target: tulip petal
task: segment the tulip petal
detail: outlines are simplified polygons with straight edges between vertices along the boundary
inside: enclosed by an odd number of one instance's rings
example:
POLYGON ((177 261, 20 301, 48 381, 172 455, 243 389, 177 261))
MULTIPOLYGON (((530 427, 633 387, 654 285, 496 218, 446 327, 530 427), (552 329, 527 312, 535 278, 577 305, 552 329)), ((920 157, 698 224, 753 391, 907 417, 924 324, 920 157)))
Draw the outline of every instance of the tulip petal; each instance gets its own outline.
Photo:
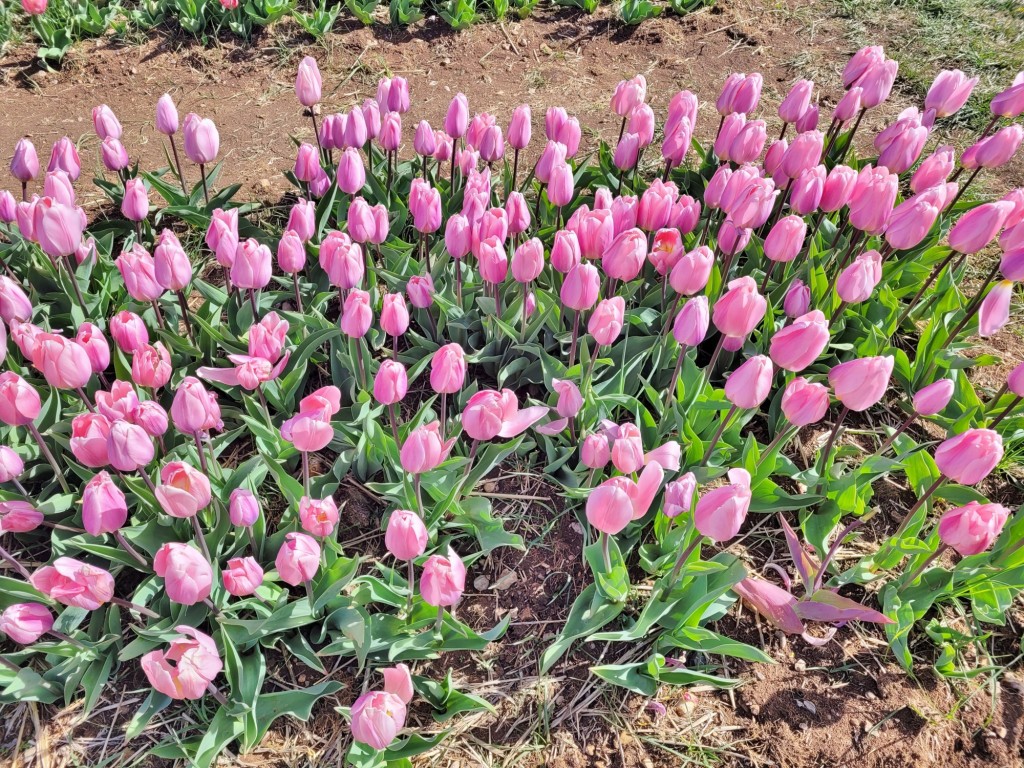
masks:
POLYGON ((803 634, 805 628, 795 609, 796 599, 787 591, 767 581, 747 577, 733 586, 733 590, 745 601, 773 624, 789 634, 803 634))
POLYGON ((559 418, 551 421, 543 425, 536 427, 536 431, 541 434, 552 436, 559 434, 568 426, 568 418, 559 418))
POLYGON ((651 461, 643 470, 637 482, 637 492, 631 499, 633 503, 633 520, 637 520, 646 514, 661 485, 665 472, 659 463, 651 461))
POLYGON ((218 368, 203 366, 198 369, 197 373, 199 377, 207 380, 225 384, 236 387, 239 383, 238 371, 234 368, 218 368))
POLYGON ((501 430, 499 432, 499 436, 506 438, 511 438, 516 436, 524 431, 545 416, 548 412, 549 408, 545 406, 534 406, 518 410, 509 420, 503 422, 501 430))
POLYGON ((831 590, 821 589, 813 594, 810 599, 796 602, 794 609, 799 617, 806 620, 836 623, 851 621, 861 621, 885 624, 893 624, 893 620, 876 610, 870 609, 851 599, 839 595, 831 590))

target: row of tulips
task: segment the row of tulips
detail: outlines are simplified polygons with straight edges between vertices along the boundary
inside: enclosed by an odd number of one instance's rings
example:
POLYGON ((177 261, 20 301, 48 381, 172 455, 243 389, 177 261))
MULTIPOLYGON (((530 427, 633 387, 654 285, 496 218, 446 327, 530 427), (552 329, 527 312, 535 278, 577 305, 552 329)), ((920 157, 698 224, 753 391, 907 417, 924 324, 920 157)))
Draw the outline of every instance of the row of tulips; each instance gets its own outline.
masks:
MULTIPOLYGON (((19 141, 10 167, 21 193, 1 192, 0 301, 6 369, 0 376, 0 418, 6 425, 0 480, 13 486, 0 505, 0 531, 13 534, 0 556, 20 578, 0 576, 3 632, 25 648, 0 657, 11 677, 3 696, 51 701, 76 678, 94 705, 113 658, 140 662, 155 691, 128 730, 132 734, 172 700, 216 696, 225 714, 173 754, 205 765, 234 738, 251 748, 280 713, 299 714, 340 687, 333 680, 295 692, 260 693, 266 666, 261 648, 280 641, 296 659, 319 670, 332 654, 375 666, 482 648, 503 635, 510 619, 481 634, 455 617, 471 563, 498 546, 523 547, 522 537, 505 529, 475 485, 515 452, 559 484, 589 525, 584 555, 593 575, 540 664, 547 672, 577 639, 654 642, 647 661, 592 671, 649 696, 661 683, 730 682, 714 670, 677 663, 677 649, 720 651, 727 645, 712 623, 741 598, 782 629, 824 643, 851 619, 884 624, 900 662, 910 664, 909 636, 916 621, 941 622, 941 604, 968 599, 980 621, 999 621, 1024 582, 1021 518, 979 492, 1016 434, 1024 374, 1016 368, 1001 391, 982 397, 964 370, 992 360, 962 357, 967 332, 990 336, 1005 327, 1024 249, 1024 192, 974 205, 962 195, 979 172, 1009 162, 1024 137, 1016 118, 1024 111, 1024 73, 992 102, 993 123, 958 162, 949 146, 925 153, 935 126, 965 104, 976 81, 954 70, 940 73, 921 110, 910 108, 876 137, 873 163, 850 158, 865 113, 887 100, 897 69, 878 46, 853 56, 828 130, 821 132, 814 83, 799 80, 780 106, 781 136, 769 144, 759 109, 761 75, 732 74, 714 105, 721 119, 712 147, 694 143, 699 99, 685 90, 668 99, 660 177, 647 181, 640 157, 654 142, 657 121, 642 75, 618 84, 609 104, 622 123, 618 144, 584 158, 579 121, 555 107, 544 116, 544 147, 537 152, 529 106, 516 108, 506 128, 456 95, 439 130, 420 120, 404 160, 402 122, 414 103, 402 77, 382 80, 373 99, 328 115, 316 61, 301 61, 294 90, 313 130, 287 174, 298 191, 287 212, 259 228, 232 186, 218 188, 220 143, 215 123, 159 99, 154 126, 169 144, 174 167, 151 172, 133 167, 118 119, 105 105, 92 113, 109 179, 96 180, 125 218, 91 223, 75 200, 82 163, 70 138, 56 142, 45 172, 29 139, 19 141), (762 577, 762 565, 726 550, 754 516, 776 512, 805 594, 762 577), (364 534, 345 527, 342 484, 350 475, 388 505, 381 522, 387 557, 363 555, 364 534), (876 414, 883 404, 906 412, 898 427, 868 435, 869 445, 840 438, 854 414, 876 414), (886 476, 904 478, 918 499, 907 509, 871 510, 873 485, 886 476), (987 280, 963 294, 965 260, 997 244, 1003 252, 987 280), (868 525, 881 545, 852 568, 841 568, 836 554, 868 525), (878 611, 839 593, 845 585, 882 581, 878 611), (821 448, 804 465, 785 449, 798 436, 821 448), (634 578, 654 580, 650 598, 638 608, 628 600, 634 578), (946 435, 933 449, 922 420, 946 435), (136 638, 123 638, 120 611, 127 612, 136 638), (953 566, 936 564, 949 547, 961 556, 953 566), (27 562, 41 551, 53 561, 29 570, 27 562)), ((437 743, 416 734, 400 736, 414 688, 438 711, 467 709, 467 695, 416 677, 402 664, 384 669, 385 685, 351 703, 352 763, 400 760, 437 743)), ((762 650, 730 641, 731 654, 767 659, 762 650)))

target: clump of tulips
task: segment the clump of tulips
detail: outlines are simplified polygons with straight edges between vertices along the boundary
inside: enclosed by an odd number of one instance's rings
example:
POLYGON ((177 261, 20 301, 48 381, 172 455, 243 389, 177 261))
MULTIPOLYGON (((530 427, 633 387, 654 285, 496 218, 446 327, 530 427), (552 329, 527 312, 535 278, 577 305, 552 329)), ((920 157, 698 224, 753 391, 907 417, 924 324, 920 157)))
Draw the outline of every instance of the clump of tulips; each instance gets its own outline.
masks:
POLYGON ((921 109, 908 108, 872 141, 878 158, 850 160, 865 114, 888 98, 897 70, 880 47, 868 47, 849 61, 831 121, 822 132, 814 83, 799 80, 777 109, 783 128, 774 142, 759 111, 761 76, 731 74, 715 102, 718 130, 706 148, 693 142, 701 105, 690 91, 653 98, 642 75, 618 84, 609 104, 622 123, 618 142, 586 157, 579 122, 557 106, 536 121, 525 103, 504 123, 455 96, 440 127, 409 122, 414 103, 402 77, 383 79, 374 96, 331 113, 314 59, 298 65, 296 127, 309 132, 286 173, 297 189, 282 217, 255 220, 219 180, 220 140, 214 123, 160 98, 154 124, 171 147, 172 168, 137 170, 112 110, 97 106, 92 118, 107 176, 98 183, 125 218, 91 225, 75 199, 82 163, 71 139, 56 142, 45 169, 29 139, 18 142, 10 167, 16 190, 0 192, 0 313, 5 371, 0 373, 2 586, 0 700, 52 701, 82 680, 89 708, 116 665, 138 663, 154 689, 129 726, 130 737, 175 699, 215 698, 221 712, 180 756, 205 766, 233 739, 252 749, 279 714, 308 715, 313 702, 342 690, 332 679, 301 690, 263 692, 263 648, 275 647, 319 670, 331 655, 381 670, 384 679, 339 708, 351 722, 350 763, 363 766, 408 756, 432 744, 405 734, 409 703, 418 694, 440 715, 472 700, 411 672, 416 661, 501 640, 510 618, 483 632, 458 619, 470 566, 497 547, 525 547, 495 513, 479 482, 513 455, 561 486, 588 528, 584 557, 593 574, 541 662, 546 673, 577 640, 653 643, 650 659, 593 672, 649 696, 661 683, 729 682, 714 669, 677 663, 678 648, 765 659, 764 651, 720 637, 713 624, 740 598, 784 631, 824 644, 852 620, 884 624, 898 659, 909 667, 911 628, 946 602, 970 603, 980 622, 998 622, 1021 586, 1022 517, 983 496, 1021 419, 1024 365, 993 394, 975 387, 966 372, 994 359, 964 356, 970 335, 992 336, 1006 325, 1024 251, 1024 191, 976 204, 963 195, 981 172, 1008 162, 1024 140, 1024 73, 991 103, 993 123, 959 159, 931 133, 966 102, 976 81, 957 71, 941 72, 921 109), (789 568, 761 563, 733 545, 755 518, 771 514, 805 589, 796 597, 789 568), (344 515, 352 485, 378 500, 382 516, 359 530, 344 515), (962 288, 967 259, 996 246, 1002 254, 986 281, 962 288), (873 488, 883 477, 907 486, 916 501, 874 507, 873 488), (840 548, 870 529, 879 546, 851 567, 840 548), (878 606, 857 603, 843 589, 878 581, 878 606), (654 177, 656 108, 667 112, 654 177), (49 562, 29 567, 28 551, 50 553, 49 562), (633 583, 650 582, 639 602, 633 583))

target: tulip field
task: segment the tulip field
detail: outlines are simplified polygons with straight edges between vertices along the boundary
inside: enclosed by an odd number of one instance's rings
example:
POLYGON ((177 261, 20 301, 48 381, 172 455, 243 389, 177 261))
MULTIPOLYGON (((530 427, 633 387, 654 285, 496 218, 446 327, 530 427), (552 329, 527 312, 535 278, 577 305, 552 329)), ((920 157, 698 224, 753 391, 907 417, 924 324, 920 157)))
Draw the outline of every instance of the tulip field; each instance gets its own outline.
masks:
MULTIPOLYGON (((885 763, 867 761, 879 732, 956 718, 974 696, 993 700, 1020 668, 1020 594, 1024 587, 1024 514, 1015 474, 1024 435, 1024 359, 998 359, 982 345, 1015 334, 1024 261, 1024 189, 1006 181, 1024 140, 1024 71, 982 98, 972 73, 936 67, 921 103, 890 110, 900 66, 882 45, 868 45, 840 63, 835 88, 795 77, 772 99, 760 72, 725 72, 712 94, 655 87, 636 73, 593 95, 613 127, 607 142, 570 106, 533 107, 526 93, 503 113, 484 109, 452 83, 441 114, 428 121, 416 86, 393 72, 355 96, 308 55, 288 63, 287 131, 273 137, 286 194, 267 205, 229 179, 247 160, 210 104, 173 90, 147 101, 141 135, 104 102, 79 117, 86 133, 41 143, 22 114, 0 187, 0 585, 0 754, 8 765, 56 765, 35 732, 68 713, 109 726, 101 749, 61 765, 270 765, 269 751, 302 729, 331 736, 281 764, 403 768, 418 765, 772 765, 753 730, 737 746, 707 745, 711 727, 749 729, 708 704, 785 713, 744 690, 780 687, 771 670, 817 658, 834 681, 861 667, 887 706, 917 679, 957 693, 945 712, 904 700, 870 715, 845 759, 871 765, 904 765, 899 738, 886 742, 885 763), (574 760, 555 750, 560 727, 600 708, 604 731, 577 729, 574 760), (962 148, 940 138, 968 103, 987 117, 962 148), (631 723, 679 722, 636 749, 631 723)), ((789 720, 863 706, 866 690, 802 691, 789 720)), ((972 734, 978 766, 1016 759, 991 717, 972 734)), ((22 2, 42 30, 54 7, 22 2)))

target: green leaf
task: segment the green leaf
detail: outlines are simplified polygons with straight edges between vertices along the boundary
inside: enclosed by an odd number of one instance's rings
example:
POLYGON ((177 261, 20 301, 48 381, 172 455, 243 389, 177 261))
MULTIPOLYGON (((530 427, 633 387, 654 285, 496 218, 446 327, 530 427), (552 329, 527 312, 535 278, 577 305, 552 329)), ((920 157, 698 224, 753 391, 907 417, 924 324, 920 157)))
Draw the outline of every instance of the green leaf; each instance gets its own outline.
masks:
POLYGON ((613 620, 622 612, 624 604, 607 600, 598 590, 595 584, 589 584, 576 599, 564 626, 558 637, 544 652, 541 657, 540 673, 545 675, 577 639, 593 633, 613 620))

